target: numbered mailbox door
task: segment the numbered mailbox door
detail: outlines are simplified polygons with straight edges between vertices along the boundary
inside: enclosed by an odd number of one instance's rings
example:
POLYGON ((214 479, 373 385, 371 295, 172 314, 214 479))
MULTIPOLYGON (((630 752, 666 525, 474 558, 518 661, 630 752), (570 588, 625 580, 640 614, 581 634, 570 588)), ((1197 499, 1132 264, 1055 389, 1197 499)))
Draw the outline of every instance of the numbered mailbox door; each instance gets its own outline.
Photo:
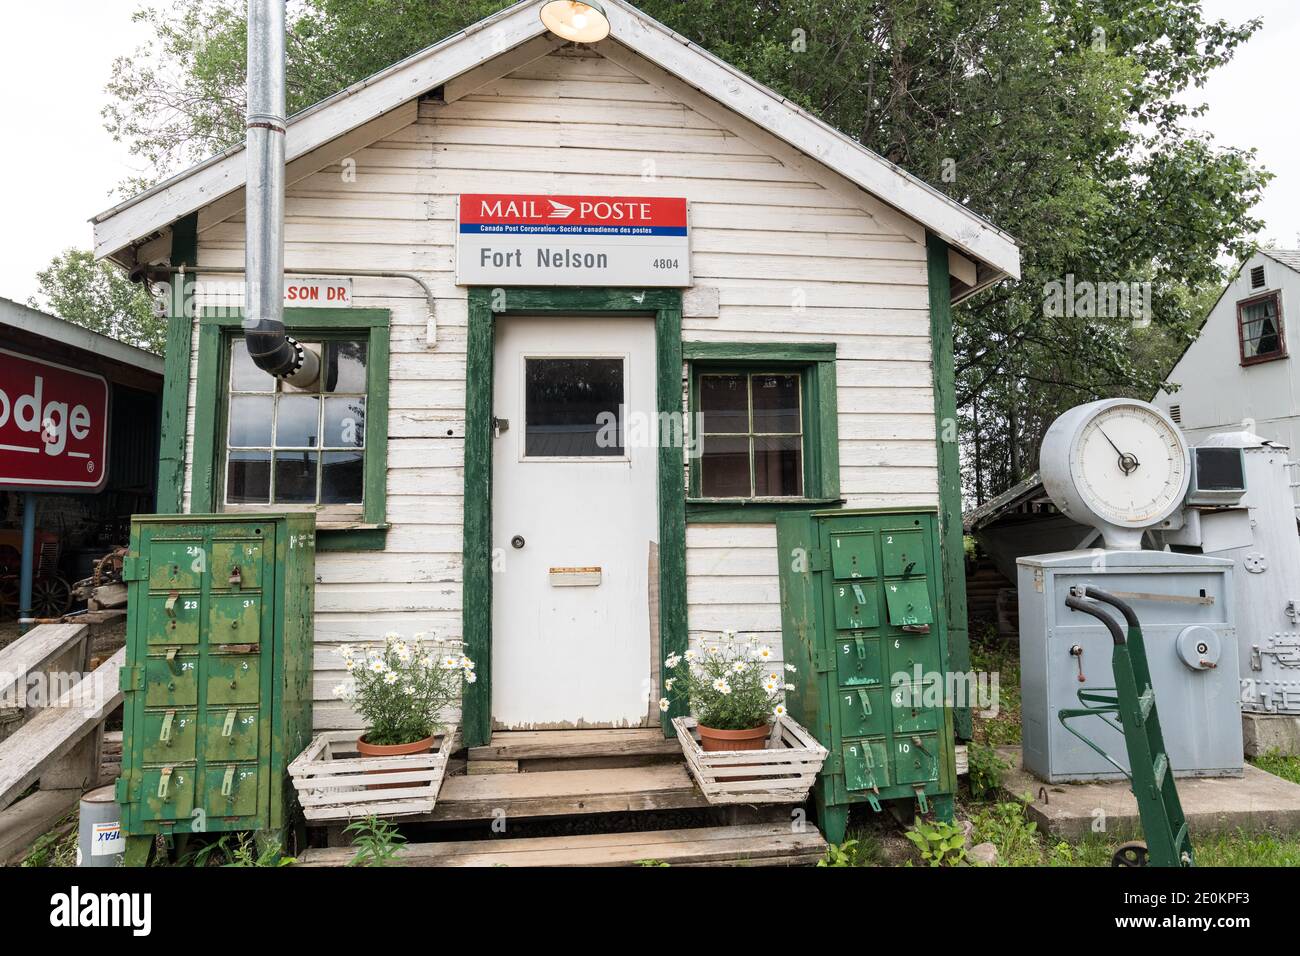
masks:
POLYGON ((836 627, 841 630, 874 628, 880 625, 877 589, 874 582, 837 582, 832 585, 835 610, 836 627))
POLYGON ((887 741, 881 740, 850 740, 845 742, 841 751, 845 770, 845 785, 849 791, 880 790, 890 786, 890 780, 887 741))
POLYGON ((925 535, 921 530, 883 533, 882 546, 884 573, 886 577, 903 577, 915 575, 924 575, 926 571, 925 548, 925 535))
POLYGON ((259 809, 258 772, 256 764, 231 764, 208 764, 204 790, 204 803, 207 814, 219 817, 255 816, 259 809))
POLYGON ((149 547, 149 589, 154 590, 195 590, 199 588, 206 560, 202 540, 152 540, 149 547))
POLYGON ((211 655, 208 659, 207 704, 211 709, 223 705, 254 704, 259 700, 260 678, 260 661, 258 655, 244 654, 230 655, 211 655))
POLYGON ((875 537, 874 532, 832 534, 830 552, 834 578, 842 580, 847 579, 872 578, 877 576, 875 537))
POLYGON ((192 765, 170 766, 146 769, 142 772, 143 790, 142 795, 142 819, 147 820, 188 820, 194 810, 195 770, 192 765))
POLYGON ((204 743, 204 756, 207 761, 236 760, 254 760, 258 757, 259 741, 259 712, 257 707, 232 707, 210 708, 206 716, 204 743))
POLYGON ((925 784, 938 781, 939 771, 939 744, 936 734, 916 734, 895 737, 894 769, 896 781, 901 784, 925 784))
POLYGON ((193 645, 199 643, 201 618, 200 613, 201 595, 197 592, 182 592, 174 590, 164 594, 150 594, 147 598, 147 643, 151 645, 193 645))
POLYGON ((834 645, 839 684, 854 686, 883 683, 883 665, 880 638, 855 636, 841 636, 834 645))

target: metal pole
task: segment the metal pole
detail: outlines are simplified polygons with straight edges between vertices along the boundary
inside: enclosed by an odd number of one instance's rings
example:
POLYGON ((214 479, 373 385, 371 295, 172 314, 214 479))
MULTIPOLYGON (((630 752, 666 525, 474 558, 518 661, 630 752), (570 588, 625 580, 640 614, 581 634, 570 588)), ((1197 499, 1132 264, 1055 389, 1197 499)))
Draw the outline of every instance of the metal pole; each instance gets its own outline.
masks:
POLYGON ((32 604, 33 577, 34 573, 36 509, 37 495, 31 492, 25 492, 23 498, 23 517, 19 601, 19 625, 20 633, 26 633, 33 620, 32 604))

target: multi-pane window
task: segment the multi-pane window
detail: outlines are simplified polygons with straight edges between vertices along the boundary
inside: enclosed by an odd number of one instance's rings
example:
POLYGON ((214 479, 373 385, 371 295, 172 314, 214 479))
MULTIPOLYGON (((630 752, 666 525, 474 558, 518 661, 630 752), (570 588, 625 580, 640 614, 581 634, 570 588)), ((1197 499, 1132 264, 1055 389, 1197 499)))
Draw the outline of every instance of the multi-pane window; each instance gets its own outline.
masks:
POLYGON ((1242 364, 1251 364, 1286 356, 1279 294, 1274 292, 1243 301, 1238 303, 1239 338, 1242 364))
POLYGON ((321 355, 322 372, 316 384, 303 390, 280 381, 254 366, 241 339, 230 344, 225 444, 225 502, 230 505, 361 505, 364 495, 367 370, 367 344, 366 340, 330 339, 304 345, 321 355))
POLYGON ((620 358, 561 358, 544 357, 525 359, 525 458, 548 458, 618 457, 624 455, 621 413, 624 403, 624 361, 620 358))
POLYGON ((698 494, 705 498, 747 498, 798 497, 804 495, 804 437, 801 376, 798 372, 708 371, 699 373, 697 384, 697 426, 700 432, 698 494))

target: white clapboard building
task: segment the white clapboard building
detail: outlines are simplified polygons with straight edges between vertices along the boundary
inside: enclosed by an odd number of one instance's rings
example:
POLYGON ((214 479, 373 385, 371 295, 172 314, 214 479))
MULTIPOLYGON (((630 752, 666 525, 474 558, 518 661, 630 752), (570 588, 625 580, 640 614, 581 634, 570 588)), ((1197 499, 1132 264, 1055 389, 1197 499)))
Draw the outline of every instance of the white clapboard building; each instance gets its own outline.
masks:
POLYGON ((1194 445, 1216 432, 1244 430, 1293 449, 1300 447, 1300 369, 1291 353, 1295 347, 1286 321, 1300 309, 1300 250, 1259 249, 1241 265, 1209 313, 1199 333, 1169 374, 1167 380, 1178 388, 1160 391, 1153 402, 1170 413, 1194 445))
POLYGON ((95 252, 140 273, 172 274, 177 292, 196 291, 197 311, 174 294, 168 347, 160 511, 203 513, 307 508, 317 512, 315 722, 318 729, 358 727, 357 716, 331 693, 341 676, 336 646, 396 631, 465 639, 484 676, 465 699, 465 740, 483 744, 494 728, 657 727, 661 658, 723 628, 757 633, 781 648, 775 515, 786 507, 943 507, 950 603, 964 619, 956 445, 952 441, 951 303, 1020 272, 1017 244, 999 229, 620 0, 604 0, 611 35, 595 44, 569 44, 544 29, 536 0, 525 0, 293 116, 287 130, 286 322, 293 337, 323 354, 328 374, 306 394, 253 373, 241 339, 238 283, 243 265, 245 153, 239 145, 95 217, 95 252), (700 405, 718 409, 716 428, 691 417, 700 405), (664 446, 654 435, 677 427, 687 438, 664 446))

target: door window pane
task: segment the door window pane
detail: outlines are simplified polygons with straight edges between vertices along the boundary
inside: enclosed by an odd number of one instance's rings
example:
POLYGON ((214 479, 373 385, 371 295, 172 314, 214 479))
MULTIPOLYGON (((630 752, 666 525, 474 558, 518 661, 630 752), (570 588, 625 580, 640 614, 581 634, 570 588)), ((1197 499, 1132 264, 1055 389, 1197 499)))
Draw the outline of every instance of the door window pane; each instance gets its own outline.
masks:
POLYGON ((525 364, 525 456, 565 458, 622 456, 624 452, 621 415, 624 398, 624 364, 621 358, 527 358, 525 364))

